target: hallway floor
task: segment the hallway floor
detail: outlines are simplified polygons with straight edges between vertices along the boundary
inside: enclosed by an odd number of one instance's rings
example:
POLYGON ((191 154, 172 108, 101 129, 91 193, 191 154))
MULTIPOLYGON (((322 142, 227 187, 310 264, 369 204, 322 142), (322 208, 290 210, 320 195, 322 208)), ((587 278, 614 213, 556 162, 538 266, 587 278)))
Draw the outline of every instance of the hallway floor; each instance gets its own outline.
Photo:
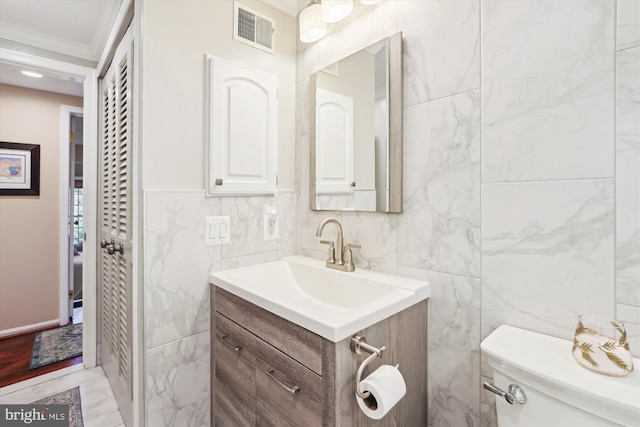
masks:
POLYGON ((85 369, 80 366, 65 368, 65 374, 61 376, 62 370, 36 378, 0 388, 0 404, 19 404, 28 403, 76 386, 80 387, 82 413, 85 427, 123 427, 124 423, 119 411, 113 392, 102 368, 98 367, 85 369))
POLYGON ((34 369, 29 369, 35 333, 33 332, 17 336, 0 340, 0 387, 6 386, 64 368, 82 363, 82 355, 73 358, 60 361, 34 369))
MULTIPOLYGON (((8 338, 0 339, 0 387, 2 387, 22 381, 57 370, 82 363, 82 355, 69 359, 61 361, 34 369, 29 369, 34 339, 36 332, 28 333, 8 338)), ((83 312, 82 307, 74 308, 73 320, 73 324, 82 323, 83 312)))

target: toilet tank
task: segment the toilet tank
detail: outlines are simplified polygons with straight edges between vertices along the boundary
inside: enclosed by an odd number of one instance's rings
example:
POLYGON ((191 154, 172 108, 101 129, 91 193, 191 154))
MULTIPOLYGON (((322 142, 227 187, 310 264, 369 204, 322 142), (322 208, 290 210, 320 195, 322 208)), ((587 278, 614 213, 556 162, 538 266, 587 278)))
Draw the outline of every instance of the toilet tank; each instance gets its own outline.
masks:
POLYGON ((510 404, 503 398, 496 395, 498 426, 505 427, 598 426, 640 426, 640 360, 634 358, 635 370, 625 377, 616 377, 600 374, 587 369, 577 363, 572 354, 572 342, 502 324, 481 343, 481 348, 486 354, 494 376, 494 385, 505 391, 514 383, 524 389, 528 401, 524 404, 510 404))

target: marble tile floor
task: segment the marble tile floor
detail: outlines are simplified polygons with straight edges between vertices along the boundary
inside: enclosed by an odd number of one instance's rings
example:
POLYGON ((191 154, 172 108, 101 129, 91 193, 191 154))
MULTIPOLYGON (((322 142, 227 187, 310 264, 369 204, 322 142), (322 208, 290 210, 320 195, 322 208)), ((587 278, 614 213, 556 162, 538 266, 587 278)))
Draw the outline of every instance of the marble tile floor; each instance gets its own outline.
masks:
POLYGON ((80 364, 32 379, 0 388, 0 404, 19 404, 28 403, 36 400, 76 386, 80 387, 82 414, 85 427, 125 427, 112 390, 101 366, 86 369, 80 364))

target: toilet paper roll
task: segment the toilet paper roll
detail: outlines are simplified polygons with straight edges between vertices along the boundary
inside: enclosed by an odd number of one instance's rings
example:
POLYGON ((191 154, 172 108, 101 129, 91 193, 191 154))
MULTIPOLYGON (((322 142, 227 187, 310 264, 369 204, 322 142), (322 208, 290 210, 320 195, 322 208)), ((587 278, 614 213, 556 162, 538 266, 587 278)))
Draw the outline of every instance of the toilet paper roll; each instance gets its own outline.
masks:
POLYGON ((360 397, 356 394, 356 399, 359 406, 363 413, 370 418, 375 419, 380 419, 388 413, 393 407, 406 393, 406 385, 403 377, 399 370, 395 367, 390 365, 382 365, 370 375, 361 381, 359 387, 362 392, 368 391, 371 395, 364 399, 360 397))

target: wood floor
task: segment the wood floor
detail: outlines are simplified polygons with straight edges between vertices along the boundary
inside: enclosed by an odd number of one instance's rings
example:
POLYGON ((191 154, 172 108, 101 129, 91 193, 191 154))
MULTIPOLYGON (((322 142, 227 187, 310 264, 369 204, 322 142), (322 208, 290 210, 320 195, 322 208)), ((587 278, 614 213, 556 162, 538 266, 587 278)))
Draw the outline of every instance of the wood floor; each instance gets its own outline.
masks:
POLYGON ((0 339, 0 387, 2 387, 47 373, 70 366, 82 363, 82 355, 77 357, 65 360, 31 370, 29 369, 34 338, 37 331, 17 336, 0 339))

